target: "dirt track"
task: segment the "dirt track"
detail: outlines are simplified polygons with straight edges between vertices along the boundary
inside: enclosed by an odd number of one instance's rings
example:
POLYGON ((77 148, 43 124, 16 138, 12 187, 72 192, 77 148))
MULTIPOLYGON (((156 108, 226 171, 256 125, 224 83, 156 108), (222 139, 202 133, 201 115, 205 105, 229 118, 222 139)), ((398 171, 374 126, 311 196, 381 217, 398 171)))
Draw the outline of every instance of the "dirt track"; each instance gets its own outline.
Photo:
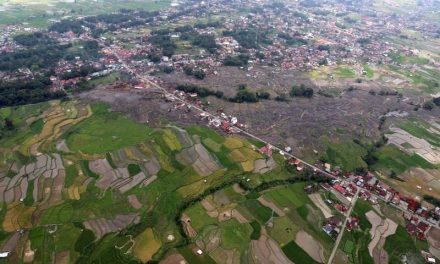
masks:
POLYGON ((262 196, 261 195, 258 199, 259 202, 263 205, 272 209, 276 214, 280 216, 280 217, 285 216, 285 212, 281 209, 275 204, 274 203, 267 200, 262 196))
POLYGON ((332 217, 333 215, 330 208, 325 203, 319 193, 312 193, 314 194, 310 194, 309 197, 315 205, 316 206, 320 209, 326 219, 332 217))

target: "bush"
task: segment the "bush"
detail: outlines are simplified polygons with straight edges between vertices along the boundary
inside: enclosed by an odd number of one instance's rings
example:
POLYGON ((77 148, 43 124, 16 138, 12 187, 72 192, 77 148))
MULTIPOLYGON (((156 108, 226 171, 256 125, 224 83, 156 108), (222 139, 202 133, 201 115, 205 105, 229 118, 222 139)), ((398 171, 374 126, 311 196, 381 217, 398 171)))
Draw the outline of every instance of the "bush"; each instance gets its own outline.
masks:
POLYGON ((239 67, 241 66, 245 66, 248 64, 249 56, 245 54, 241 54, 237 56, 229 56, 225 58, 224 63, 225 66, 235 66, 239 67))
POLYGON ((262 99, 270 99, 270 93, 268 92, 262 91, 264 92, 257 92, 256 94, 257 98, 262 99))
POLYGON ((254 103, 259 101, 259 100, 254 92, 250 91, 247 89, 239 89, 234 98, 229 99, 233 102, 241 103, 243 102, 247 102, 254 103))
POLYGON ((164 68, 162 69, 164 73, 170 74, 171 73, 175 70, 174 69, 172 66, 164 66, 166 67, 162 67, 164 68))
POLYGON ((198 79, 203 80, 205 78, 206 74, 203 70, 199 69, 200 70, 195 70, 193 73, 194 76, 198 79))
POLYGON ((184 85, 179 85, 175 88, 178 90, 183 91, 189 93, 196 93, 201 97, 206 97, 211 95, 216 97, 218 98, 222 98, 223 96, 223 92, 221 91, 212 91, 204 87, 200 87, 195 85, 189 84, 182 84, 184 85))
POLYGON ((307 87, 306 88, 304 84, 299 85, 301 86, 294 86, 291 88, 290 95, 292 97, 305 97, 310 98, 313 96, 314 92, 315 91, 311 88, 307 87))
POLYGON ((194 71, 192 67, 187 65, 188 66, 184 66, 183 70, 186 75, 193 75, 194 73, 194 71))
POLYGON ((433 101, 431 100, 429 101, 428 101, 423 104, 423 108, 430 111, 431 110, 435 107, 435 105, 433 101))
POLYGON ((285 94, 279 94, 281 95, 277 95, 275 98, 275 100, 280 102, 284 102, 288 101, 287 99, 287 95, 285 94))

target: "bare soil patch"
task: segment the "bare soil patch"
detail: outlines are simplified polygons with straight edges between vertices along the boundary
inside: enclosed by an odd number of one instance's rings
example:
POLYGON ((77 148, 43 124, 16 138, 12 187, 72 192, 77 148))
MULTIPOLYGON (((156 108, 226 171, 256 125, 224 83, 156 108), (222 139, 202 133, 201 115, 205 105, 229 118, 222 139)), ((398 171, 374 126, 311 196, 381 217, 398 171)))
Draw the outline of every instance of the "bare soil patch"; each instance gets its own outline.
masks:
POLYGON ((281 249, 275 241, 267 235, 267 231, 262 228, 261 233, 259 240, 251 240, 251 255, 255 263, 259 263, 270 264, 274 263, 285 264, 290 264, 292 263, 285 255, 281 249))
POLYGON ((261 195, 258 199, 259 202, 263 205, 272 209, 276 214, 280 216, 280 217, 285 216, 285 212, 281 209, 274 203, 267 200, 262 196, 261 195))
POLYGON ((327 205, 323 200, 320 194, 318 193, 312 193, 314 194, 310 194, 309 197, 314 204, 320 209, 326 219, 332 217, 333 215, 330 208, 327 205))
POLYGON ((324 250, 321 244, 305 231, 302 230, 297 233, 295 240, 295 243, 299 246, 312 258, 316 261, 320 263, 325 263, 324 250))
POLYGON ((367 220, 368 219, 372 226, 370 233, 372 239, 369 244, 368 247, 369 252, 375 261, 375 263, 388 263, 388 254, 383 248, 387 237, 395 233, 398 225, 392 220, 387 218, 383 219, 373 211, 370 211, 366 213, 367 220))
POLYGON ((174 254, 169 255, 163 259, 160 263, 161 264, 185 264, 187 263, 183 257, 182 255, 176 253, 174 254))

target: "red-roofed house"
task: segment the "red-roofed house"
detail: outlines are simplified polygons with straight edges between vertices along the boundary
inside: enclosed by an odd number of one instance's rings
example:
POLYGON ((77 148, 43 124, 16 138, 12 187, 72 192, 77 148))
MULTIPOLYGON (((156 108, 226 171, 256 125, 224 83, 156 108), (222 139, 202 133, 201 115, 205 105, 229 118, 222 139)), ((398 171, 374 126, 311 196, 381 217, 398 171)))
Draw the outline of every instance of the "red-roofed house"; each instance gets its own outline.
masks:
POLYGON ((263 147, 258 150, 263 154, 268 156, 269 157, 273 156, 272 155, 272 149, 270 145, 267 145, 263 147))
POLYGON ((333 187, 333 188, 342 194, 345 195, 347 191, 342 186, 338 184, 335 184, 333 187))

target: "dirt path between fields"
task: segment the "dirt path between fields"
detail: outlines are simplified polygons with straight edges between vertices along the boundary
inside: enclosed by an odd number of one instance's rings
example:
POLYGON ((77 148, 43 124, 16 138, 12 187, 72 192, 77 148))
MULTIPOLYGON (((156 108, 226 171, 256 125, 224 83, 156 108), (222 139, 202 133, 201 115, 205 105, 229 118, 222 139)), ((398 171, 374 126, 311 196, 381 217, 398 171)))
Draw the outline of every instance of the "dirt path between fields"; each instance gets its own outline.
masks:
POLYGON ((318 193, 312 193, 314 194, 310 194, 309 197, 314 204, 320 209, 326 219, 332 217, 333 215, 331 210, 323 200, 320 194, 318 193))
POLYGON ((281 216, 279 217, 285 216, 285 212, 281 209, 274 203, 267 200, 262 196, 260 196, 257 200, 263 205, 270 208, 271 209, 278 215, 281 216))

